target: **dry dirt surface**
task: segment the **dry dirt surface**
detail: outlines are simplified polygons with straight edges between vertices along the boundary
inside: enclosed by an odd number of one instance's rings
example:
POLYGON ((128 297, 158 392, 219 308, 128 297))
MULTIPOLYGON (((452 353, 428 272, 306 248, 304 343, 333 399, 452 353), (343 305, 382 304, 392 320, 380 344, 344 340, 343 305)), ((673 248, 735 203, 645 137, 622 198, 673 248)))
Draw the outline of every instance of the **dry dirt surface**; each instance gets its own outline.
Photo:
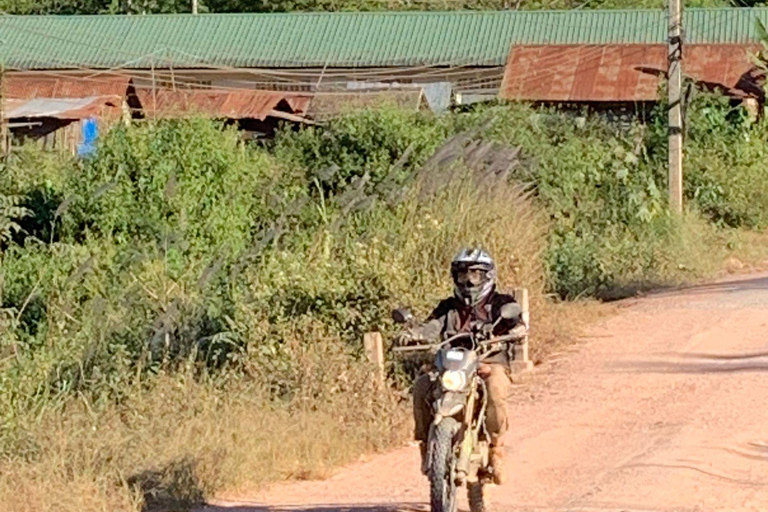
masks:
MULTIPOLYGON (((765 274, 648 296, 619 303, 619 313, 592 327, 584 342, 570 351, 555 356, 535 370, 532 376, 517 384, 510 404, 511 430, 507 440, 508 469, 512 477, 507 485, 489 488, 490 501, 495 512, 566 512, 768 511, 768 278, 765 274)), ((215 502, 205 508, 210 512, 399 512, 428 510, 426 479, 419 474, 417 447, 409 446, 342 469, 328 480, 281 484, 241 500, 215 502)), ((459 509, 467 510, 465 499, 459 509)))

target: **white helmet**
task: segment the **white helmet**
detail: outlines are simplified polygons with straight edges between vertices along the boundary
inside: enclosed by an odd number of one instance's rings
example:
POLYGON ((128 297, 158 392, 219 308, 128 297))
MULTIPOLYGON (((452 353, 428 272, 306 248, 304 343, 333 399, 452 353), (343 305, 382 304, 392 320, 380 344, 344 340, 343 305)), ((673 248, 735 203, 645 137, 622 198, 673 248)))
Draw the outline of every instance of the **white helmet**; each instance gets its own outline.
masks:
POLYGON ((455 295, 468 305, 475 306, 487 298, 495 287, 496 270, 494 261, 486 251, 476 248, 464 248, 456 254, 451 264, 451 272, 455 287, 455 295))

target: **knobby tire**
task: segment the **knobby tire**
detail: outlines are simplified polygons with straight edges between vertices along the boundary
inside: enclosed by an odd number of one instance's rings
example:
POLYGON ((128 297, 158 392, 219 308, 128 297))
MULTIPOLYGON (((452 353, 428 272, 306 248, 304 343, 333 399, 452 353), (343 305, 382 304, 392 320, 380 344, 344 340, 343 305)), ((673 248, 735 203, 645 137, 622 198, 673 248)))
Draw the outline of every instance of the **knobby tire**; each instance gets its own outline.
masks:
POLYGON ((455 474, 455 458, 453 440, 459 429, 459 424, 454 418, 444 418, 434 429, 431 441, 429 478, 430 482, 430 500, 431 512, 455 512, 457 503, 456 495, 458 491, 454 480, 455 474))

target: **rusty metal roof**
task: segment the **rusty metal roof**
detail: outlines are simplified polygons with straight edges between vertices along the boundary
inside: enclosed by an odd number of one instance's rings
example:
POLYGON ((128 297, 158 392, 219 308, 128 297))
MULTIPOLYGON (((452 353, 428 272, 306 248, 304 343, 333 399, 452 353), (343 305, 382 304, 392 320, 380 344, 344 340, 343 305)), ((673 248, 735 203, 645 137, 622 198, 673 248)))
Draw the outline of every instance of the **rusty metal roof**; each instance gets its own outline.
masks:
POLYGON ((5 86, 6 95, 10 98, 79 98, 91 96, 98 96, 111 95, 124 96, 130 84, 130 77, 117 77, 113 76, 88 78, 80 77, 65 78, 38 76, 23 74, 9 74, 5 86))
POLYGON ((250 91, 208 90, 159 90, 154 92, 146 89, 137 91, 143 113, 148 116, 161 117, 181 117, 198 114, 217 118, 238 119, 252 119, 263 120, 276 110, 291 114, 302 114, 311 100, 308 96, 281 92, 254 90, 250 91))
MULTIPOLYGON (((510 52, 499 97, 506 99, 544 101, 609 102, 658 101, 660 84, 667 70, 667 46, 662 45, 525 45, 513 47, 510 52)), ((684 75, 710 88, 717 88, 734 95, 752 94, 747 78, 753 66, 748 57, 754 46, 729 44, 723 45, 698 44, 685 46, 684 75)))
POLYGON ((107 96, 93 96, 81 98, 46 98, 24 99, 8 99, 6 105, 8 119, 33 118, 49 118, 77 120, 92 117, 102 117, 119 115, 123 99, 121 96, 105 95, 107 96))
POLYGON ((685 76, 690 77, 706 87, 720 90, 725 93, 734 96, 742 96, 761 97, 765 94, 759 83, 761 73, 757 72, 750 56, 756 54, 759 49, 757 45, 705 45, 689 45, 685 47, 685 60, 683 70, 685 76))

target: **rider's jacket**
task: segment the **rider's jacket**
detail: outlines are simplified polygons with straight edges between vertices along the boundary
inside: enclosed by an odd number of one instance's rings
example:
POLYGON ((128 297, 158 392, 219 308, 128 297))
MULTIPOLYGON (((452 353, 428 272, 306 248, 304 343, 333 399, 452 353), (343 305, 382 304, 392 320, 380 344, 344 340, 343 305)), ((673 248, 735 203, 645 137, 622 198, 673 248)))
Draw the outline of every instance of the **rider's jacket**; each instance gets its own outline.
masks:
MULTIPOLYGON (((460 332, 467 332, 485 327, 489 329, 497 320, 501 319, 493 329, 492 334, 497 336, 509 333, 519 322, 515 319, 503 319, 500 312, 503 305, 516 302, 511 295, 499 293, 494 289, 485 300, 476 306, 470 306, 455 296, 442 300, 433 311, 425 323, 416 330, 419 337, 430 340, 445 339, 460 332)), ((508 350, 501 350, 500 352, 485 360, 490 363, 509 363, 508 350)))

